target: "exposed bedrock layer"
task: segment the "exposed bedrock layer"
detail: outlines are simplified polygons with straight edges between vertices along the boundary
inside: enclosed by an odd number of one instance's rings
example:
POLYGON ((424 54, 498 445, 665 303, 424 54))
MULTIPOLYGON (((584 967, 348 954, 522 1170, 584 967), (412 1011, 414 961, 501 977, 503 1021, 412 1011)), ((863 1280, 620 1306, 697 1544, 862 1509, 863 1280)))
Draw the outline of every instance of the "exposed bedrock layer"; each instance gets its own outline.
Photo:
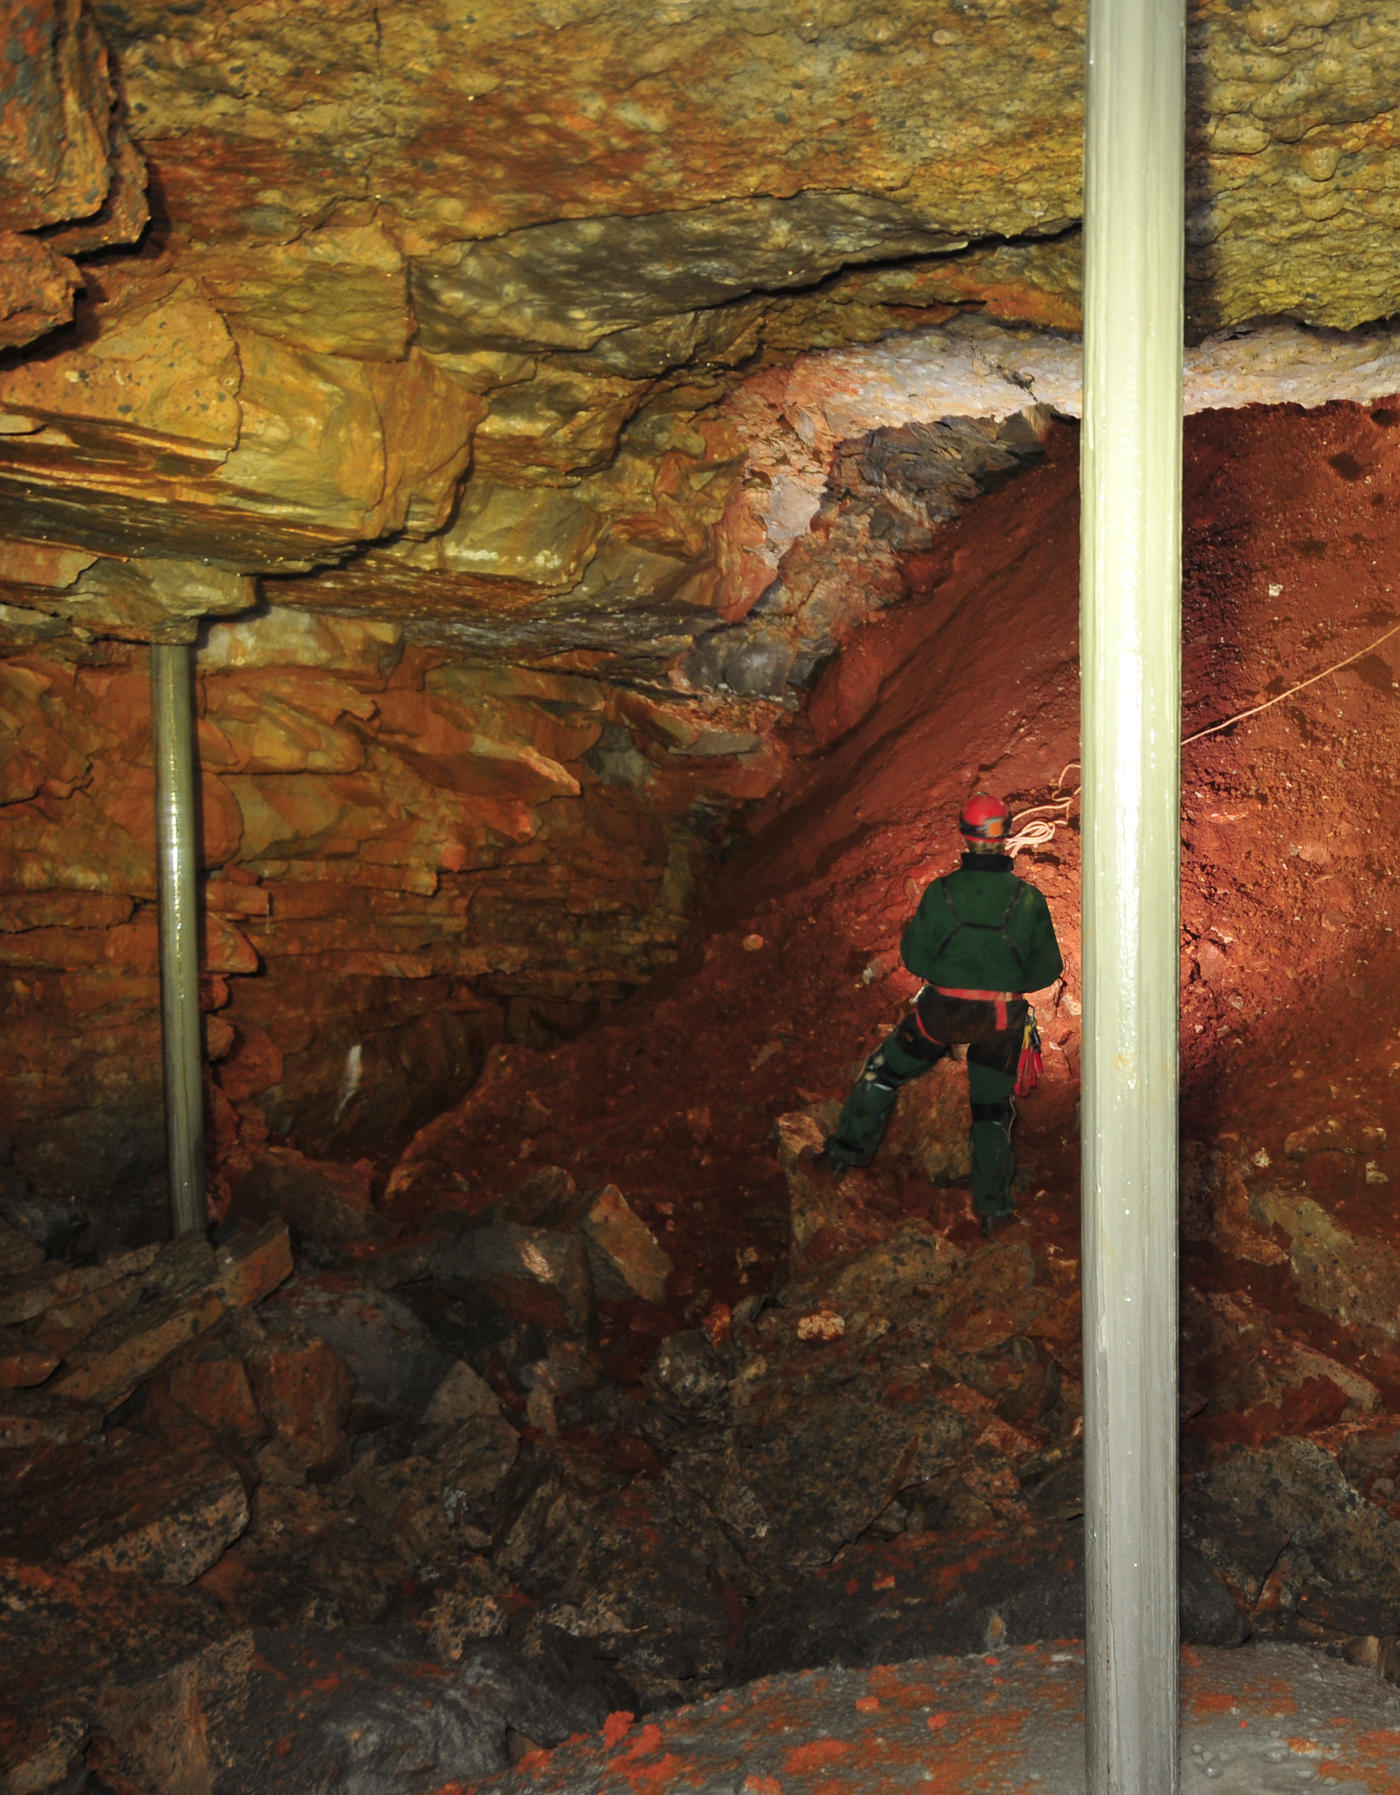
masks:
MULTIPOLYGON (((997 282, 962 265, 968 242, 1025 239, 1023 284, 1058 287, 1062 306, 1073 307, 1073 271, 1046 278, 1035 241, 1074 228, 1079 214, 1083 8, 1058 4, 892 5, 873 20, 848 0, 771 11, 746 0, 644 6, 621 0, 579 13, 546 0, 520 6, 431 4, 383 15, 363 0, 279 18, 230 0, 190 11, 144 0, 100 0, 95 12, 121 58, 135 136, 146 147, 172 226, 235 308, 280 330, 360 341, 409 294, 431 348, 587 349, 623 331, 656 341, 687 327, 697 312, 754 291, 806 287, 847 264, 948 256, 945 291, 931 262, 876 299, 953 297, 997 282), (327 254, 340 230, 378 224, 385 250, 327 254)), ((1393 302, 1394 124, 1400 49, 1368 0, 1298 0, 1238 7, 1212 0, 1192 8, 1192 281, 1206 327, 1284 311, 1343 326, 1385 314, 1393 302)))
POLYGON ((83 0, 34 0, 20 8, 9 8, 0 27, 0 269, 0 350, 22 345, 72 318, 74 292, 85 278, 76 259, 100 249, 136 243, 147 221, 146 168, 127 131, 106 45, 83 0))
MULTIPOLYGON (((723 844, 730 809, 772 791, 783 756, 769 741, 773 705, 736 700, 707 706, 582 678, 468 664, 404 645, 396 627, 274 612, 257 623, 215 626, 198 658, 207 1029, 220 1148, 232 1146, 235 1105, 255 1135, 266 1127, 347 1156, 398 1136, 457 1098, 478 1073, 488 1046, 503 1037, 544 1042, 575 1032, 676 953, 697 871, 723 844)), ((0 885, 10 1177, 54 1196, 137 1188, 162 1157, 147 652, 112 641, 86 644, 54 629, 0 659, 0 885)))

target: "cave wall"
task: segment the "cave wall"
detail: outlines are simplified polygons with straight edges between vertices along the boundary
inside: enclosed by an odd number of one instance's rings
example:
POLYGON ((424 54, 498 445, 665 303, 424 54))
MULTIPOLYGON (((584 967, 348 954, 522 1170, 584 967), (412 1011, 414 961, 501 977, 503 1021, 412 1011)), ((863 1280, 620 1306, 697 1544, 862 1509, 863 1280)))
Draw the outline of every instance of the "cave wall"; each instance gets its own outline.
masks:
POLYGON ((84 282, 80 259, 99 250, 136 243, 148 221, 145 162, 130 138, 106 43, 91 12, 80 0, 33 0, 0 23, 5 48, 0 60, 0 350, 22 345, 72 318, 74 295, 84 282))
MULTIPOLYGON (((395 626, 273 612, 254 622, 213 626, 198 658, 207 1031, 219 1152, 277 1133, 314 1152, 352 1156, 372 1143, 381 1151, 464 1092, 495 1041, 550 1042, 573 1033, 676 955, 697 874, 723 846, 732 810, 771 791, 782 775, 782 755, 769 740, 772 705, 699 706, 594 679, 454 661, 437 651, 409 648, 395 626)), ((163 1161, 147 651, 50 627, 0 658, 0 785, 6 848, 0 864, 0 1086, 9 1094, 8 1177, 44 1194, 138 1196, 163 1161)))

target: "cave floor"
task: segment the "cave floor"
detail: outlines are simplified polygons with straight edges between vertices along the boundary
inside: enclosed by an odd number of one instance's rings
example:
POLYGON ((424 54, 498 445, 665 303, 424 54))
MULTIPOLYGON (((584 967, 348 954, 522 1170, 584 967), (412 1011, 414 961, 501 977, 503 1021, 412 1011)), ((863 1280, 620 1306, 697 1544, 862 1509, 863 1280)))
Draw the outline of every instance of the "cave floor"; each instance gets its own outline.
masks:
MULTIPOLYGON (((523 1759, 512 1771, 469 1786, 473 1795, 622 1795, 623 1791, 705 1795, 889 1795, 909 1789, 956 1795, 1084 1795, 1084 1663, 1081 1645, 1053 1641, 986 1658, 929 1659, 864 1671, 835 1669, 768 1678, 642 1724, 615 1714, 601 1740, 576 1740, 523 1759)), ((1217 1787, 1238 1795, 1271 1795, 1318 1786, 1359 1795, 1392 1795, 1400 1786, 1400 1693, 1371 1672, 1293 1645, 1264 1644, 1235 1649, 1186 1648, 1182 1657, 1181 1792, 1190 1795, 1217 1787)))

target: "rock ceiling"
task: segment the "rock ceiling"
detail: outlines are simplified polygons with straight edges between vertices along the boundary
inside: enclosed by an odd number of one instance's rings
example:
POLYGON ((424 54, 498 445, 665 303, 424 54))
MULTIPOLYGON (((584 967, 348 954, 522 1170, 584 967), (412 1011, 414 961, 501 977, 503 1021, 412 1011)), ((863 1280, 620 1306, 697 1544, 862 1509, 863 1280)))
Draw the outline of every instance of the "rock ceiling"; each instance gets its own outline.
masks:
MULTIPOLYGON (((1037 403, 1072 413, 1077 315, 1083 7, 1049 0, 899 0, 875 13, 851 0, 775 6, 747 0, 423 0, 413 5, 37 0, 11 19, 0 75, 0 341, 0 623, 11 634, 46 612, 96 634, 189 639, 199 618, 241 613, 256 601, 397 622, 417 641, 472 655, 753 691, 778 690, 831 641, 836 616, 778 572, 820 505, 858 519, 894 462, 842 474, 841 444, 876 432, 920 430, 918 481, 892 507, 915 532, 1020 451, 1001 419, 1037 403)), ((1400 180, 1400 39, 1371 0, 1209 0, 1190 9, 1189 309, 1203 403, 1396 391, 1396 347, 1374 324, 1396 310, 1400 180), (1234 338, 1267 318, 1294 328, 1234 338)))

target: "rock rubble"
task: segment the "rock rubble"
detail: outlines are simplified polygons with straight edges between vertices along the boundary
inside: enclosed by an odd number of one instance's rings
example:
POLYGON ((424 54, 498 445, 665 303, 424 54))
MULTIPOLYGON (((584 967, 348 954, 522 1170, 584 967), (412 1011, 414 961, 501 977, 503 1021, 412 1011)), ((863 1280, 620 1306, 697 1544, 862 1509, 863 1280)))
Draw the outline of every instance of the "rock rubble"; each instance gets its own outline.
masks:
MULTIPOLYGON (((1083 1631, 1077 1303, 1074 1272, 1023 1231, 993 1241, 882 1212, 867 1173, 843 1182, 847 1227, 814 1230, 800 1161, 791 1160, 791 1260, 769 1289, 682 1327, 666 1307, 669 1261, 616 1185, 588 1192, 560 1167, 538 1167, 505 1200, 473 1213, 444 1209, 419 1233, 341 1234, 295 1265, 281 1217, 238 1223, 217 1247, 198 1237, 121 1251, 88 1266, 52 1258, 22 1229, 0 1226, 3 1362, 31 1382, 0 1391, 4 1653, 26 1667, 0 1738, 7 1790, 56 1795, 87 1773, 104 1789, 289 1792, 337 1775, 376 1795, 415 1795, 485 1775, 620 1713, 645 1714, 771 1672, 1009 1650, 1083 1631)), ((1184 1638, 1215 1647, 1254 1638, 1306 1640, 1384 1669, 1400 1635, 1399 1518, 1386 1504, 1400 1439, 1376 1389, 1250 1312, 1239 1299, 1197 1299, 1187 1374, 1207 1393, 1184 1458, 1181 1614, 1184 1638), (1251 1415, 1283 1415, 1290 1390, 1331 1379, 1347 1417, 1320 1439, 1252 1431, 1251 1415), (1207 1375, 1227 1339, 1252 1337, 1263 1374, 1230 1382, 1207 1375)), ((301 1216, 296 1156, 283 1149, 253 1210, 282 1203, 301 1216)), ((919 1163, 940 1126, 937 1094, 895 1143, 919 1163)), ((307 1188, 325 1190, 335 1168, 303 1166, 307 1188)), ((812 1119, 790 1116, 782 1134, 800 1142, 812 1119)))

